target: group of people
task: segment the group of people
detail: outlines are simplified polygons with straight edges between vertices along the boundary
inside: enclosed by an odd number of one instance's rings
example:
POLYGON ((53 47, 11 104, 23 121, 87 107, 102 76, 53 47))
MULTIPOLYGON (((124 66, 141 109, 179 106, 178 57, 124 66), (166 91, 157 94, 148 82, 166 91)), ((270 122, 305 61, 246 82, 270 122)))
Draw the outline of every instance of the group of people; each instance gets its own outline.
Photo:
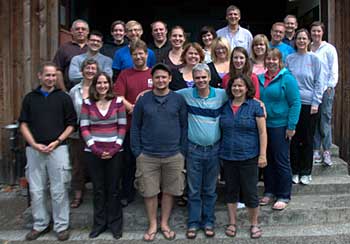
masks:
POLYGON ((24 98, 19 120, 21 131, 27 143, 26 152, 27 157, 26 176, 29 182, 34 224, 26 239, 34 240, 50 230, 50 216, 47 209, 45 192, 49 181, 53 219, 53 227, 59 241, 69 239, 69 208, 77 208, 82 203, 86 176, 90 177, 93 185, 93 225, 89 237, 94 239, 109 228, 115 240, 122 237, 123 225, 122 209, 135 199, 135 188, 143 198, 149 225, 143 236, 143 241, 154 241, 159 230, 166 240, 176 239, 176 232, 168 225, 175 196, 183 196, 185 189, 188 200, 187 238, 194 239, 201 228, 207 238, 215 236, 216 183, 219 175, 225 182, 224 198, 228 211, 228 223, 225 230, 226 236, 235 237, 237 230, 237 202, 243 202, 247 208, 250 224, 249 231, 251 238, 261 238, 262 230, 258 223, 259 207, 271 204, 273 210, 284 211, 291 199, 292 183, 310 184, 313 162, 333 165, 329 149, 332 143, 331 122, 334 91, 338 78, 338 65, 336 48, 322 39, 326 27, 319 21, 313 22, 309 31, 304 28, 297 30, 297 18, 288 14, 283 22, 273 23, 271 30, 271 41, 263 34, 253 35, 239 24, 241 13, 238 7, 231 5, 226 10, 227 26, 217 31, 211 26, 204 26, 200 31, 199 42, 187 42, 184 27, 174 26, 168 34, 167 25, 161 20, 151 24, 153 40, 148 46, 141 38, 143 31, 141 24, 134 20, 128 22, 116 21, 111 24, 112 42, 103 43, 103 35, 97 31, 89 31, 88 23, 83 20, 74 21, 71 28, 72 40, 59 48, 52 62, 44 62, 38 72, 39 86, 24 98), (263 168, 264 194, 259 200, 257 186, 259 178, 259 168, 263 168), (73 200, 69 203, 68 191, 73 167, 72 180, 73 200), (159 202, 161 207, 160 224, 157 217, 159 202))

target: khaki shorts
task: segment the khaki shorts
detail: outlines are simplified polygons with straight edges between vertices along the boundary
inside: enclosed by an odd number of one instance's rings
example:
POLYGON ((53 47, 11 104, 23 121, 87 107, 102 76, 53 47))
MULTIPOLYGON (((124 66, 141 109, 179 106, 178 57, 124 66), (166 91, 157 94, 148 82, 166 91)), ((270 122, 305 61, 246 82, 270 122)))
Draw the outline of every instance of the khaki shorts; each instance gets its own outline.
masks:
POLYGON ((135 181, 134 183, 135 187, 139 192, 141 196, 146 197, 152 197, 158 195, 161 188, 163 193, 167 193, 174 196, 180 196, 183 194, 184 186, 184 181, 185 177, 183 172, 184 168, 184 157, 181 153, 177 153, 176 155, 164 158, 159 158, 146 155, 142 153, 137 157, 136 162, 136 166, 135 181))

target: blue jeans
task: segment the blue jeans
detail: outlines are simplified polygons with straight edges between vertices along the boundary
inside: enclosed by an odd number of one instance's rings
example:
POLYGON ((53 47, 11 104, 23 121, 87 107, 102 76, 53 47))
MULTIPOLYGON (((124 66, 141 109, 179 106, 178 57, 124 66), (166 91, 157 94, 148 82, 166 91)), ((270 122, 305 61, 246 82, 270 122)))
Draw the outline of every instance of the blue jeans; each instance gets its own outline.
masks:
POLYGON ((188 142, 187 165, 188 197, 188 228, 198 228, 213 227, 215 220, 215 205, 217 197, 216 190, 216 183, 220 167, 218 155, 219 149, 219 142, 211 146, 201 146, 188 142))
POLYGON ((320 114, 320 118, 319 123, 316 124, 316 126, 314 138, 314 149, 316 150, 320 150, 322 143, 322 146, 324 150, 328 150, 331 148, 332 142, 332 127, 331 123, 332 113, 332 109, 334 98, 335 92, 334 87, 330 89, 325 91, 323 95, 322 104, 321 103, 319 109, 320 114))
POLYGON ((266 168, 264 168, 264 184, 265 190, 264 195, 270 197, 276 197, 280 201, 288 202, 290 200, 292 185, 292 178, 291 165, 289 159, 289 149, 290 143, 285 137, 286 127, 280 127, 276 128, 267 128, 268 139, 267 154, 267 159, 268 163, 266 168))

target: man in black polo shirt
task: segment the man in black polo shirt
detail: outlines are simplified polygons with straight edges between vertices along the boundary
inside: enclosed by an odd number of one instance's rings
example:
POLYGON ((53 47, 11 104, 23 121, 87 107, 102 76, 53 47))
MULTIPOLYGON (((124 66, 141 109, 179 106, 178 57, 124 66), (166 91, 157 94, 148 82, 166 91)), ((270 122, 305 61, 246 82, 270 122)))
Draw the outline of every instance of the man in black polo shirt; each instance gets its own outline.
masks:
POLYGON ((26 152, 27 161, 26 170, 26 177, 29 183, 30 189, 33 220, 34 221, 32 230, 26 236, 26 240, 30 241, 36 239, 41 235, 49 231, 50 216, 47 207, 47 202, 46 189, 49 181, 51 197, 52 212, 54 225, 53 228, 57 235, 58 240, 63 241, 69 239, 69 208, 68 187, 70 183, 71 176, 68 149, 65 140, 74 130, 77 118, 71 99, 67 93, 55 88, 57 78, 56 74, 57 70, 54 63, 44 63, 39 71, 38 76, 40 83, 39 87, 26 95, 22 104, 22 108, 19 120, 20 124, 20 130, 27 143, 26 152))

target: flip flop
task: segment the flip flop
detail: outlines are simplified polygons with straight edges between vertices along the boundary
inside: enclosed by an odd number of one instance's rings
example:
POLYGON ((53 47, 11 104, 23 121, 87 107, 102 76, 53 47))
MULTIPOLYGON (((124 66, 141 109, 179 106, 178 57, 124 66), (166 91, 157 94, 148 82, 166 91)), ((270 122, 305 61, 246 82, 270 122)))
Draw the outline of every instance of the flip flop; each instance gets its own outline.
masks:
POLYGON ((257 239, 261 237, 262 235, 262 228, 261 230, 260 226, 256 225, 251 225, 250 228, 250 237, 253 239, 257 239), (253 231, 254 229, 255 227, 255 231, 253 231))
POLYGON ((197 235, 197 232, 198 230, 194 228, 189 228, 191 229, 187 229, 186 234, 187 239, 195 239, 197 235))
POLYGON ((231 237, 232 237, 232 238, 236 236, 237 229, 237 225, 235 224, 228 224, 227 226, 226 224, 225 234, 226 236, 231 237))
POLYGON ((261 206, 265 206, 270 204, 271 202, 272 204, 273 199, 269 197, 265 196, 259 200, 259 205, 261 206))
POLYGON ((83 201, 83 199, 81 198, 74 198, 70 204, 70 207, 73 208, 78 208, 81 204, 83 201))
POLYGON ((147 242, 151 242, 154 241, 157 233, 157 231, 153 232, 150 232, 152 233, 146 232, 143 237, 143 241, 147 242), (144 237, 148 236, 147 237, 147 238, 144 237))
POLYGON ((205 227, 204 232, 205 236, 209 238, 211 238, 215 236, 215 232, 213 227, 205 227))
POLYGON ((170 229, 169 230, 161 229, 161 232, 163 236, 166 240, 174 240, 176 236, 176 233, 170 229), (172 236, 171 233, 174 233, 172 236))
POLYGON ((286 207, 287 209, 288 203, 281 201, 276 201, 274 205, 272 207, 273 210, 280 211, 284 210, 286 207), (279 205, 281 206, 278 206, 279 205))

